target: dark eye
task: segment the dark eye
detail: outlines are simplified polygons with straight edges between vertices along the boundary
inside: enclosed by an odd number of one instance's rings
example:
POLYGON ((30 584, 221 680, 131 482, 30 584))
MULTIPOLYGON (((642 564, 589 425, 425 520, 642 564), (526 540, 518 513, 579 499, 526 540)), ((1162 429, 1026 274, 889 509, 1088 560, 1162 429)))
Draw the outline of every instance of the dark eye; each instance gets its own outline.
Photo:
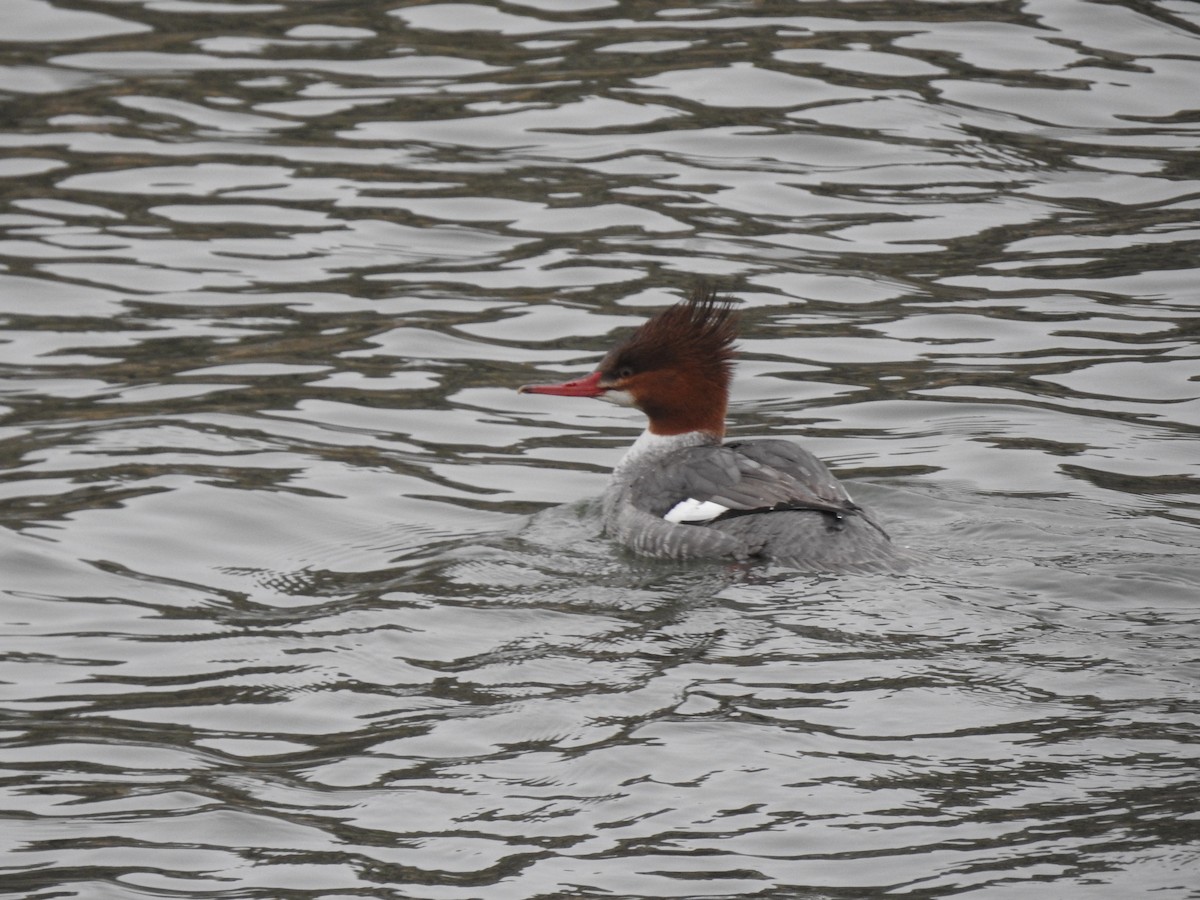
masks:
POLYGON ((632 377, 634 374, 634 369, 629 366, 621 366, 616 373, 616 377, 623 380, 632 377))

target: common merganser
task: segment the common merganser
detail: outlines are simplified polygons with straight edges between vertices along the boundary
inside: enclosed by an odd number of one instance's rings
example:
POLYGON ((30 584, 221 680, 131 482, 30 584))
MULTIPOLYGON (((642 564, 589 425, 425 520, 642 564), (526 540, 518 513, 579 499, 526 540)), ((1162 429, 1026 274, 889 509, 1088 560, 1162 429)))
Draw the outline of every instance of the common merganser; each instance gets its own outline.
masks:
POLYGON ((723 441, 739 316, 732 301, 701 285, 687 299, 656 314, 605 356, 596 371, 586 377, 557 384, 535 384, 519 387, 521 393, 598 398, 638 408, 648 416, 648 425, 618 464, 602 499, 604 531, 639 554, 670 559, 722 558, 740 561, 760 560, 810 571, 835 572, 901 569, 900 555, 875 517, 855 501, 819 459, 788 440, 723 441))

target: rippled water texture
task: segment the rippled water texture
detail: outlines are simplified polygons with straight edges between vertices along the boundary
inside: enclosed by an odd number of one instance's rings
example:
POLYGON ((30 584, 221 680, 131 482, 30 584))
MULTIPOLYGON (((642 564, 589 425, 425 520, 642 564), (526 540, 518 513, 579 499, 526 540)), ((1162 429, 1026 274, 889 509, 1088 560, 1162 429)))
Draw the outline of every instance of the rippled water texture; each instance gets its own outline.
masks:
POLYGON ((1200 5, 1186 0, 946 2, 370 2, 286 0, 3 0, 0 78, 0 634, 0 895, 24 898, 805 898, 1200 898, 1197 653, 1200 587, 1200 5), (516 394, 516 385, 584 374, 619 333, 688 290, 703 275, 743 299, 745 327, 730 433, 795 437, 831 464, 922 562, 904 576, 823 576, 638 560, 603 539, 592 501, 641 422, 636 413, 588 401, 516 394))

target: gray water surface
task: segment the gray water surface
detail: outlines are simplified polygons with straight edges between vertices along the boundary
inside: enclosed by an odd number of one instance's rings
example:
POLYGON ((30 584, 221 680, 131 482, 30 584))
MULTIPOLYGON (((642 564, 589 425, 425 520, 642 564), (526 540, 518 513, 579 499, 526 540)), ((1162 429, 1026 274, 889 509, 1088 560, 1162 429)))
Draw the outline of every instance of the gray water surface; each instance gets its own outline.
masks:
POLYGON ((686 4, 584 0, 440 3, 4 0, 0 108, 0 895, 25 898, 781 898, 1200 898, 1197 660, 1200 609, 1200 6, 1184 0, 686 4), (618 335, 685 292, 702 275, 744 301, 744 335, 729 432, 795 438, 829 462, 922 562, 903 576, 821 576, 636 559, 601 536, 593 500, 641 423, 636 413, 584 400, 517 395, 518 384, 585 374, 618 335))

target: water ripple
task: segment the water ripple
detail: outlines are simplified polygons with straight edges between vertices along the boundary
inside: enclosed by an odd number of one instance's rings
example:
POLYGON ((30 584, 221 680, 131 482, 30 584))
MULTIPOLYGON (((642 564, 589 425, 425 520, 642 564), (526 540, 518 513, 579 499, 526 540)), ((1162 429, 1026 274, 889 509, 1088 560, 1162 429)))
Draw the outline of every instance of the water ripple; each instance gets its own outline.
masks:
POLYGON ((148 2, 95 10, 9 0, 0 170, 0 625, 5 897, 754 897, 1191 897, 1195 895, 1197 495, 1196 82, 1200 21, 1186 4, 1027 0, 1015 5, 719 4, 688 9, 594 2, 363 4, 148 2), (616 336, 683 292, 701 274, 742 299, 745 317, 730 433, 797 437, 838 470, 920 563, 903 576, 822 576, 637 559, 604 538, 594 500, 639 422, 613 407, 516 395, 516 384, 587 372, 616 336))

